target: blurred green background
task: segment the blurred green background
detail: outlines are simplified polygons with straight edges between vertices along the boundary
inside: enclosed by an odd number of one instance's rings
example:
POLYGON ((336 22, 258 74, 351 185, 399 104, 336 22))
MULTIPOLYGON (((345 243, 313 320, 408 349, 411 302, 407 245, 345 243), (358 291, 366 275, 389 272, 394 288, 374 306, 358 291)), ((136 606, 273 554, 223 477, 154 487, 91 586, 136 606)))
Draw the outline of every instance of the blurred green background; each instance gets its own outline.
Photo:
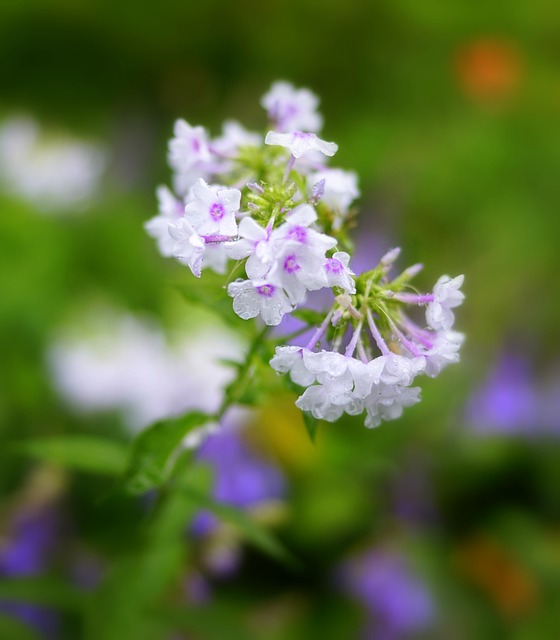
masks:
MULTIPOLYGON (((356 239, 363 253, 402 245, 405 265, 421 261, 426 268, 418 280, 428 290, 442 273, 465 274, 466 303, 458 312, 457 328, 467 334, 461 364, 424 384, 424 401, 398 421, 367 432, 357 419, 321 427, 316 446, 309 445, 291 396, 267 404, 251 426, 250 439, 260 454, 278 464, 289 481, 285 512, 275 532, 302 564, 296 571, 248 546, 238 571, 226 580, 208 575, 213 597, 204 606, 186 598, 146 638, 230 638, 235 632, 212 625, 219 613, 257 638, 489 638, 540 639, 557 637, 560 612, 560 333, 559 258, 560 144, 560 5, 549 0, 473 3, 401 0, 383 2, 291 0, 280 2, 139 2, 4 0, 0 8, 0 126, 16 117, 33 118, 52 140, 66 135, 98 145, 105 157, 105 170, 87 203, 48 207, 14 187, 9 153, 0 165, 0 428, 4 444, 0 469, 0 549, 13 539, 13 514, 38 501, 36 487, 51 486, 63 523, 55 556, 39 574, 73 590, 68 557, 91 555, 107 574, 122 571, 124 553, 140 547, 141 506, 123 498, 102 499, 112 486, 106 478, 39 464, 11 453, 10 446, 22 438, 71 433, 102 434, 121 442, 129 437, 119 415, 76 415, 60 399, 47 372, 46 355, 54 336, 75 316, 95 303, 112 305, 172 329, 192 312, 174 288, 191 277, 184 267, 161 258, 141 225, 156 213, 155 186, 170 182, 165 149, 176 117, 207 127, 216 135, 224 118, 236 118, 250 129, 263 130, 267 121, 258 100, 278 78, 312 89, 321 99, 325 138, 339 144, 335 165, 358 172, 362 194, 356 239), (350 556, 378 548, 405 557, 431 594, 436 612, 429 628, 360 632, 368 615, 358 599, 338 588, 336 574, 350 556), (403 516, 394 506, 395 489, 413 512, 429 507, 430 517, 403 516)), ((51 606, 58 620, 54 631, 20 624, 9 610, 0 621, 0 637, 133 637, 124 620, 95 634, 87 620, 102 615, 108 591, 87 591, 79 607, 61 596, 53 605, 36 583, 18 599, 51 606)), ((152 597, 153 603, 179 599, 171 581, 152 597)), ((404 587, 395 596, 403 616, 410 607, 404 587)), ((185 576, 199 562, 194 551, 184 563, 185 576)), ((0 599, 18 600, 1 579, 0 599)))

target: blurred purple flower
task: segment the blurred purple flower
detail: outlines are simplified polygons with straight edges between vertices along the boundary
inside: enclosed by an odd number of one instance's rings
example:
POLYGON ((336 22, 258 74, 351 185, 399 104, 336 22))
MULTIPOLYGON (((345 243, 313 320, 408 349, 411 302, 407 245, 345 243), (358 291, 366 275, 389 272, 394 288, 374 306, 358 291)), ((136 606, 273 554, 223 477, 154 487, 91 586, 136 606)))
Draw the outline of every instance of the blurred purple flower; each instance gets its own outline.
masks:
MULTIPOLYGON (((221 503, 240 508, 250 508, 258 506, 268 501, 282 498, 285 493, 285 480, 280 470, 269 462, 261 459, 251 451, 238 433, 227 428, 208 437, 201 446, 197 455, 199 461, 209 464, 214 472, 213 499, 221 503)), ((191 530, 197 537, 209 534, 217 524, 216 516, 206 511, 202 511, 194 519, 191 530)))
POLYGON ((11 531, 7 543, 0 548, 0 574, 7 576, 21 576, 37 574, 44 570, 55 544, 59 527, 59 520, 57 512, 52 507, 48 506, 35 510, 22 510, 15 515, 11 523, 11 531))
POLYGON ((466 409, 467 421, 473 431, 483 434, 523 434, 528 435, 535 434, 540 410, 541 411, 539 395, 535 386, 529 362, 521 356, 508 353, 504 353, 481 387, 471 396, 466 409))
MULTIPOLYGON (((59 513, 50 505, 44 505, 39 508, 21 510, 13 517, 6 542, 0 546, 0 577, 17 577, 30 576, 42 573, 47 567, 55 546, 60 527, 59 513)), ((3 612, 16 617, 35 628, 46 638, 56 637, 58 618, 55 612, 45 608, 23 602, 14 602, 5 600, 0 602, 0 608, 3 612)))
POLYGON ((366 614, 366 623, 362 637, 373 640, 399 640, 412 637, 427 630, 435 619, 435 606, 431 595, 426 585, 410 571, 404 557, 394 552, 378 549, 373 549, 350 560, 344 565, 340 573, 340 582, 344 591, 356 600, 364 607, 366 614))

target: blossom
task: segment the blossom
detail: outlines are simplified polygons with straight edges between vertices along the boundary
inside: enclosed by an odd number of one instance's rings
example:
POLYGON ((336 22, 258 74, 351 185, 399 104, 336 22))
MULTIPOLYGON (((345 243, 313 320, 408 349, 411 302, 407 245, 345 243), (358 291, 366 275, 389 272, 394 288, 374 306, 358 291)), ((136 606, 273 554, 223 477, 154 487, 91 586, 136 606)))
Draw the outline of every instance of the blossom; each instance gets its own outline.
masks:
MULTIPOLYGON (((210 140, 205 130, 180 120, 175 124, 175 136, 170 145, 170 162, 175 172, 174 183, 178 198, 168 190, 159 189, 160 214, 146 223, 146 229, 157 241, 161 252, 187 264, 197 278, 206 267, 225 274, 230 258, 239 262, 231 272, 244 268, 246 277, 227 284, 235 313, 245 320, 260 316, 267 325, 276 325, 307 298, 309 292, 330 288, 335 299, 306 346, 282 345, 271 360, 271 366, 304 388, 295 404, 318 419, 335 420, 344 413, 351 415, 365 414, 365 426, 372 427, 401 415, 403 409, 419 401, 420 389, 413 384, 419 375, 436 376, 449 364, 458 361, 463 335, 453 331, 454 309, 463 301, 462 277, 441 276, 431 293, 419 293, 410 282, 422 267, 414 264, 394 278, 390 277, 400 250, 386 252, 376 266, 368 264, 358 276, 350 266, 350 252, 337 250, 349 247, 349 210, 359 191, 355 173, 326 166, 326 158, 334 155, 339 147, 316 136, 322 121, 316 111, 318 100, 309 90, 297 90, 288 83, 275 83, 262 100, 274 128, 263 139, 231 121, 225 123, 222 135, 210 140), (426 307, 426 322, 421 325, 411 319, 407 310, 410 305, 426 307), (184 201, 184 215, 179 211, 184 201)), ((304 309, 299 315, 305 334, 315 313, 304 309)))
POLYGON ((399 640, 427 631, 434 622, 435 614, 435 604, 427 585, 411 569, 403 556, 399 552, 374 547, 347 560, 339 572, 340 584, 343 590, 358 601, 365 610, 367 632, 363 637, 372 638, 388 638, 399 640))
MULTIPOLYGON (((253 510, 265 504, 277 501, 285 495, 285 478, 277 467, 254 452, 244 440, 242 430, 234 429, 232 424, 226 423, 220 430, 210 436, 203 442, 196 455, 198 460, 210 466, 214 473, 212 496, 215 501, 247 510, 253 510)), ((218 525, 214 515, 206 511, 202 511, 195 516, 192 526, 193 532, 198 536, 207 535, 218 525)))
MULTIPOLYGON (((366 410, 366 427, 378 426, 382 419, 390 420, 401 416, 403 408, 417 402, 419 398, 419 388, 408 387, 421 368, 421 362, 410 362, 405 358, 380 356, 367 363, 338 353, 324 350, 318 353, 305 350, 303 354, 304 364, 308 372, 315 375, 318 384, 311 386, 297 399, 296 406, 305 411, 309 411, 315 418, 330 421, 336 420, 345 412, 351 415, 357 415, 366 410)), ((298 372, 302 381, 305 377, 298 372)))
POLYGON ((325 252, 336 244, 336 240, 309 227, 317 218, 317 214, 310 205, 303 205, 294 209, 284 224, 272 232, 270 240, 273 247, 274 260, 267 277, 272 283, 283 287, 291 301, 296 305, 304 299, 307 290, 316 290, 327 286, 328 279, 325 267, 325 252))
POLYGON ((169 233, 169 224, 176 222, 184 215, 184 204, 165 186, 160 186, 157 190, 157 195, 159 207, 159 215, 147 221, 144 225, 146 232, 157 241, 159 251, 165 257, 171 257, 173 254, 173 248, 175 241, 169 233))
POLYGON ((288 149, 294 158, 298 159, 305 154, 313 151, 317 151, 326 156, 333 156, 339 147, 333 142, 327 142, 319 138, 315 134, 298 131, 294 131, 290 133, 282 133, 269 131, 265 138, 265 144, 284 147, 288 149))
POLYGON ((193 127, 183 119, 175 121, 174 130, 175 137, 170 140, 168 158, 169 164, 174 171, 173 184, 176 193, 184 197, 195 182, 200 179, 208 180, 223 167, 223 163, 211 152, 208 134, 204 128, 199 126, 193 127))
POLYGON ((99 188, 107 163, 107 153, 100 145, 66 135, 52 137, 44 130, 37 121, 27 117, 17 116, 5 120, 0 126, 0 182, 7 191, 32 203, 42 212, 76 212, 93 199, 99 188))
POLYGON ((270 364, 273 369, 279 373, 289 373, 293 382, 302 386, 308 386, 314 383, 317 376, 308 369, 304 360, 303 349, 296 346, 281 346, 276 348, 275 356, 271 359, 270 364))
POLYGON ((344 252, 335 252, 331 258, 327 258, 324 264, 324 268, 326 273, 327 286, 332 287, 337 286, 342 288, 349 293, 355 293, 355 284, 352 278, 354 274, 348 267, 350 257, 348 253, 344 252))
POLYGON ((237 225, 234 214, 239 211, 241 196, 241 192, 237 189, 232 189, 216 187, 210 187, 203 179, 199 179, 192 188, 192 198, 185 207, 185 217, 199 235, 209 235, 214 234, 228 236, 234 236, 237 232, 237 225))
MULTIPOLYGON (((47 570, 52 561, 57 545, 57 539, 62 531, 60 514, 56 504, 55 490, 51 479, 40 491, 36 491, 34 497, 35 504, 30 503, 19 506, 9 519, 7 530, 4 535, 0 547, 0 578, 20 578, 28 576, 38 576, 47 570)), ((0 612, 17 618, 34 628, 43 637, 57 637, 59 618, 55 610, 26 601, 24 597, 20 599, 0 599, 0 612)), ((41 481, 46 479, 41 475, 41 481)))
MULTIPOLYGON (((155 421, 180 415, 191 408, 213 414, 222 402, 222 388, 233 379, 234 371, 222 363, 222 359, 238 360, 242 352, 242 345, 236 335, 221 327, 219 331, 210 326, 177 338, 171 343, 160 327, 146 320, 116 311, 98 310, 86 317, 82 325, 77 323, 60 331, 60 335, 50 347, 48 354, 49 376, 56 391, 75 411, 86 413, 118 411, 131 431, 136 431, 155 421)), ((184 444, 191 446, 198 444, 215 426, 210 424, 210 428, 199 433, 191 432, 192 437, 184 444)))
POLYGON ((340 214, 345 214, 352 203, 360 194, 357 184, 357 178, 354 172, 331 168, 326 168, 321 171, 310 174, 308 178, 308 184, 312 188, 324 180, 324 185, 322 189, 321 201, 336 212, 340 214))
POLYGON ((180 172, 187 172, 199 164, 209 162, 212 158, 209 146, 206 130, 200 126, 193 127, 183 119, 175 121, 174 132, 175 137, 170 140, 169 145, 169 161, 171 166, 176 170, 180 172))
POLYGON ((435 377, 449 364, 459 362, 459 350, 463 343, 465 338, 465 334, 455 331, 449 330, 447 331, 441 331, 436 333, 433 346, 424 352, 426 363, 425 373, 430 377, 435 377))
POLYGON ((233 297, 233 310, 243 319, 253 318, 260 314, 266 324, 274 326, 281 322, 283 315, 292 311, 293 307, 282 288, 263 280, 238 280, 229 284, 227 294, 233 297))
POLYGON ((249 278, 254 279, 259 279, 264 277, 270 268, 273 256, 272 248, 269 242, 271 233, 271 229, 267 227, 266 229, 249 217, 241 219, 238 231, 238 240, 226 243, 224 249, 228 256, 236 260, 248 258, 245 267, 246 272, 249 278))
POLYGON ((247 130, 239 123, 232 120, 224 122, 223 127, 222 135, 211 142, 211 148, 213 152, 219 156, 232 157, 238 153, 240 148, 247 146, 258 146, 262 144, 262 135, 247 130))
POLYGON ((322 117, 316 111, 319 101, 315 95, 307 89, 296 90, 289 82, 275 82, 268 93, 263 96, 260 103, 267 111, 270 119, 274 124, 277 130, 281 132, 288 132, 296 130, 316 132, 322 128, 322 117))
POLYGON ((180 262, 188 266, 195 277, 200 277, 203 263, 203 257, 205 252, 206 246, 204 239, 199 235, 185 218, 181 218, 176 224, 169 224, 168 229, 173 242, 172 255, 180 262))
POLYGON ((460 275, 452 279, 449 276, 445 275, 439 278, 433 290, 433 301, 428 303, 426 311, 426 320, 429 326, 434 330, 443 329, 450 329, 454 321, 454 315, 451 309, 460 305, 464 299, 464 294, 459 290, 464 280, 464 276, 460 275))
POLYGON ((505 352, 499 358, 480 385, 472 394, 467 404, 466 410, 469 427, 472 431, 479 434, 511 434, 542 435, 543 426, 542 411, 545 398, 540 394, 529 362, 520 354, 505 352))

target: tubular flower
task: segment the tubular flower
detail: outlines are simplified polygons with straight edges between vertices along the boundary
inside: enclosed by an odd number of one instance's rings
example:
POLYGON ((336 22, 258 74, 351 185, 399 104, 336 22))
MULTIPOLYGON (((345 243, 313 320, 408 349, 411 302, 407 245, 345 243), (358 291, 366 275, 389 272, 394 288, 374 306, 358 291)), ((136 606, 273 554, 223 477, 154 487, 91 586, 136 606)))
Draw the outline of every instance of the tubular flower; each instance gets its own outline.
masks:
MULTIPOLYGON (((401 416, 403 409, 420 401, 420 388, 414 385, 420 375, 435 377, 450 363, 457 362, 464 335, 453 330, 455 309, 463 302, 463 276, 441 276, 431 292, 421 294, 410 284, 422 265, 413 265, 395 277, 388 276, 401 250, 391 249, 375 267, 356 276, 352 268, 352 246, 348 238, 354 200, 360 195, 355 173, 327 165, 339 147, 316 136, 323 122, 317 111, 318 99, 309 91, 282 82, 274 84, 262 100, 273 129, 263 136, 249 132, 236 122, 227 122, 220 137, 212 138, 203 127, 193 127, 183 120, 177 121, 169 148, 169 160, 173 173, 174 192, 164 187, 158 188, 159 214, 145 224, 146 231, 156 240, 161 253, 189 267, 194 275, 200 278, 205 267, 229 276, 224 288, 232 299, 233 312, 245 320, 256 318, 273 327, 305 303, 309 292, 330 289, 335 300, 306 346, 280 345, 269 364, 280 374, 287 374, 293 383, 304 388, 295 405, 318 419, 334 421, 344 414, 363 415, 367 428, 401 416), (425 322, 421 322, 417 306, 425 310, 425 322)), ((301 310, 297 317, 311 328, 316 321, 317 311, 301 310)))

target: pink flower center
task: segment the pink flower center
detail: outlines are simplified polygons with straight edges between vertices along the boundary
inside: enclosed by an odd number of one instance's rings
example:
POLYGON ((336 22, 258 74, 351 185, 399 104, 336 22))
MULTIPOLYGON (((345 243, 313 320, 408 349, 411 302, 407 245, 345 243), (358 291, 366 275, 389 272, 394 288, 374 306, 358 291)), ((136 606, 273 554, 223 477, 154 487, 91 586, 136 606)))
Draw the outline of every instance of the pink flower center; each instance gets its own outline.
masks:
POLYGON ((340 260, 333 258, 328 258, 325 264, 326 271, 337 274, 344 270, 344 266, 340 260))
POLYGON ((283 267, 286 272, 291 274, 301 269, 300 265, 297 262, 296 255, 290 255, 285 258, 283 267))
POLYGON ((300 243, 305 243, 307 239, 307 231, 308 231, 305 227, 301 226, 292 226, 287 233, 287 237, 300 243))
POLYGON ((275 287, 273 285, 269 284, 265 284, 257 287, 256 288, 257 293, 261 296, 266 298, 270 298, 274 295, 275 291, 275 287))
POLYGON ((218 221, 222 219, 226 213, 224 207, 219 201, 211 205, 209 212, 210 217, 215 221, 218 221))

